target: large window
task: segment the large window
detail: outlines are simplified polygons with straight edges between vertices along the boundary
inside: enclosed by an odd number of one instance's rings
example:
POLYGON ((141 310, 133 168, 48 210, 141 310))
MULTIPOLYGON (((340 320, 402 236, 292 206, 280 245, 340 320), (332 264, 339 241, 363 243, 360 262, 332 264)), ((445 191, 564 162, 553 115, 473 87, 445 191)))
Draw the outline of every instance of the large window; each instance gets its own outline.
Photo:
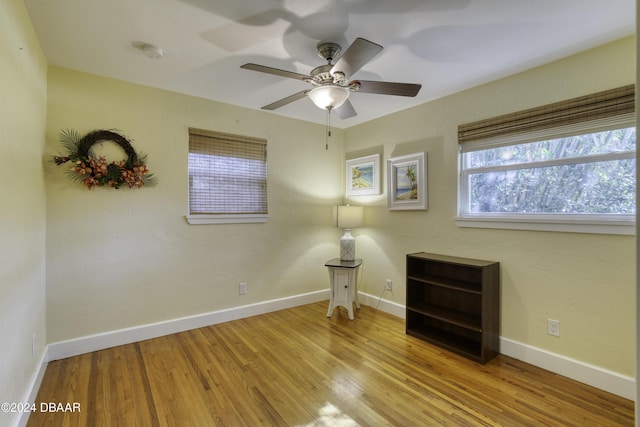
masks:
POLYGON ((460 146, 459 206, 458 225, 470 226, 632 234, 636 209, 636 133, 633 110, 633 87, 626 87, 493 119, 461 126, 459 130, 460 146))
POLYGON ((268 216, 267 201, 267 177, 266 140, 191 128, 189 128, 189 214, 186 219, 192 223, 264 222, 268 216))

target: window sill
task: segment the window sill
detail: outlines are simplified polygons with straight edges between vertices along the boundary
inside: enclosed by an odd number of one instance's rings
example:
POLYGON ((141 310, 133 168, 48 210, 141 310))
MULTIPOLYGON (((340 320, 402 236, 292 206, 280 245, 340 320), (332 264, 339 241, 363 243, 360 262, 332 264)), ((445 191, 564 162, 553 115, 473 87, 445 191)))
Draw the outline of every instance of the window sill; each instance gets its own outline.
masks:
POLYGON ((516 217, 462 215, 455 218, 455 222, 458 227, 502 229, 541 231, 586 233, 599 234, 624 235, 635 235, 635 217, 626 215, 624 218, 614 220, 599 218, 572 216, 571 219, 557 215, 550 215, 542 217, 526 216, 516 217))
POLYGON ((192 225, 211 224, 229 224, 252 223, 265 223, 269 217, 267 214, 248 214, 244 215, 186 215, 187 222, 192 225))

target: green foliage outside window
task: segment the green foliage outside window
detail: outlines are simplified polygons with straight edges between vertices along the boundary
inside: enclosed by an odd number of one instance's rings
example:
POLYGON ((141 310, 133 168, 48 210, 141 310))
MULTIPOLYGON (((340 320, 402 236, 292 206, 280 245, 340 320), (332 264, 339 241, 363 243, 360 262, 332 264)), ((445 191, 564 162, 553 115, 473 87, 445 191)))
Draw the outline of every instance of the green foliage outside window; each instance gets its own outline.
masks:
POLYGON ((635 188, 636 184, 636 163, 635 158, 636 128, 626 128, 575 136, 468 152, 463 154, 463 170, 468 180, 468 213, 571 214, 635 214, 636 208, 635 188))

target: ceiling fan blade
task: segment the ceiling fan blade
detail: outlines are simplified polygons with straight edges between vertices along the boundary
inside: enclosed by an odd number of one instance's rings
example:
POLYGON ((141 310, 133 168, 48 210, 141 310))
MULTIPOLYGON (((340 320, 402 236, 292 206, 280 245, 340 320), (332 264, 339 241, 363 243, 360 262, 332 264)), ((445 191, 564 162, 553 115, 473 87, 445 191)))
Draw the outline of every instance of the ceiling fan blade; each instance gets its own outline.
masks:
POLYGON ((300 92, 299 92, 262 107, 260 109, 269 110, 274 110, 281 107, 305 97, 310 90, 305 90, 300 92))
POLYGON ((357 38, 347 49, 338 60, 330 71, 332 75, 336 72, 342 72, 346 77, 348 79, 361 68, 383 50, 382 46, 362 38, 357 38))
POLYGON ((345 119, 353 117, 357 115, 357 114, 353 106, 348 99, 341 105, 341 106, 336 109, 335 110, 336 114, 342 119, 345 119))
POLYGON ((421 89, 421 84, 398 83, 394 82, 373 81, 361 80, 351 82, 360 86, 357 92, 366 93, 380 94, 402 96, 415 97, 421 89))
POLYGON ((300 80, 310 79, 311 77, 306 75, 275 68, 252 63, 248 63, 240 66, 241 68, 249 70, 256 71, 279 76, 284 77, 300 80))

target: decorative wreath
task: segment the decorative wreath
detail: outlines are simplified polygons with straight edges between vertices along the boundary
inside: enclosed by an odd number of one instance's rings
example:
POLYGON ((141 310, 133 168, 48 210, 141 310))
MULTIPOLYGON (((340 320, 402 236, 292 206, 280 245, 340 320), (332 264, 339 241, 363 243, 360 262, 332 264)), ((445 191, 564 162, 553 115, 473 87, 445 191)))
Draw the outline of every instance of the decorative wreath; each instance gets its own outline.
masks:
POLYGON ((95 130, 82 137, 75 130, 69 129, 60 132, 59 137, 62 144, 69 152, 69 156, 54 156, 53 160, 58 166, 70 161, 74 163, 68 172, 70 179, 80 182, 90 189, 97 186, 106 186, 118 189, 123 186, 131 188, 139 188, 143 186, 152 186, 157 184, 157 178, 150 174, 146 166, 146 155, 138 155, 128 139, 117 133, 107 130, 95 130), (103 141, 112 141, 124 150, 127 156, 126 160, 114 161, 108 164, 105 156, 95 156, 90 149, 93 145, 103 141))

